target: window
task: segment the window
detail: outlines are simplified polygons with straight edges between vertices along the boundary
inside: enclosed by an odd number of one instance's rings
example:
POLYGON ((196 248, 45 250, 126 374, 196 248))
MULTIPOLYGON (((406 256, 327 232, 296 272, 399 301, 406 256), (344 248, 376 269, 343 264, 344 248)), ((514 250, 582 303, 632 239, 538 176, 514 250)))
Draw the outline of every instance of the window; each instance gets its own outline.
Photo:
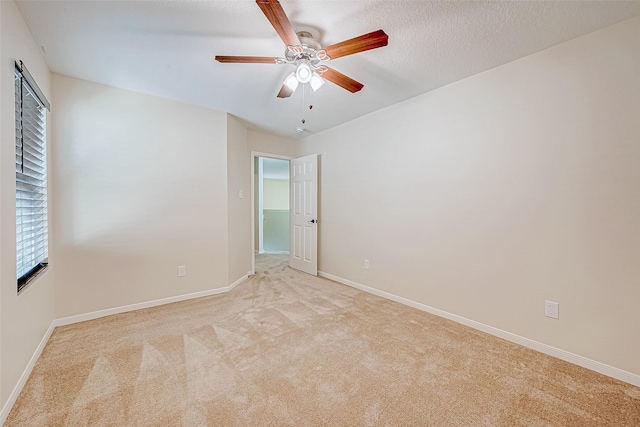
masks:
POLYGON ((27 70, 21 60, 15 67, 15 105, 16 115, 15 119, 16 139, 16 225, 17 287, 19 291, 41 272, 45 270, 48 264, 47 182, 46 159, 46 111, 50 108, 48 102, 27 70))

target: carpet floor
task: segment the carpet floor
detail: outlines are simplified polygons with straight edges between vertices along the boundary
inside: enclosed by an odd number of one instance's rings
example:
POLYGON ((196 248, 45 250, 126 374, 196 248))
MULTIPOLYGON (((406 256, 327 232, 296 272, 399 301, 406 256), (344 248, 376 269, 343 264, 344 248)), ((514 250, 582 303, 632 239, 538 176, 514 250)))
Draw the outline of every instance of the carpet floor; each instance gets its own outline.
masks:
POLYGON ((392 302, 328 280, 306 275, 287 267, 287 255, 270 255, 257 257, 256 275, 229 293, 146 309, 56 328, 12 410, 4 426, 313 426, 317 425, 372 426, 640 426, 640 388, 610 378, 433 315, 392 302))

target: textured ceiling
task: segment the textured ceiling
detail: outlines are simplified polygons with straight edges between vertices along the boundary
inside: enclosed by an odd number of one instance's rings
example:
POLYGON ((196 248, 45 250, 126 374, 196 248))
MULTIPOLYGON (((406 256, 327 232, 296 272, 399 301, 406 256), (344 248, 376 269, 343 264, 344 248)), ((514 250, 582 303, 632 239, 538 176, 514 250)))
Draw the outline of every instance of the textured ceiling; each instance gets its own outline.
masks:
POLYGON ((304 105, 300 87, 290 99, 277 99, 276 95, 286 75, 294 68, 290 65, 250 64, 222 64, 213 60, 215 55, 284 56, 284 45, 253 0, 214 1, 17 1, 17 3, 52 71, 87 80, 225 111, 243 119, 250 127, 283 136, 300 137, 338 125, 365 114, 640 14, 640 2, 595 1, 511 1, 507 2, 457 1, 298 1, 280 0, 295 29, 311 30, 325 46, 382 28, 389 36, 389 46, 330 61, 328 65, 364 84, 363 91, 352 94, 329 82, 310 98, 307 90, 304 105), (307 129, 302 135, 295 132, 299 125, 307 129), (313 103, 312 111, 304 106, 313 103))

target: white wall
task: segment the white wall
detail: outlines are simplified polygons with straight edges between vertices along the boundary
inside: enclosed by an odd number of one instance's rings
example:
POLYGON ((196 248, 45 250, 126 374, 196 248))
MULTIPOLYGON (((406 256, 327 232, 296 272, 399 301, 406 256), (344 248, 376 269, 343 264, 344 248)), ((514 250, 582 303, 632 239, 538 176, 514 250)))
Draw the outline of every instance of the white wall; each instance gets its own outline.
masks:
POLYGON ((56 106, 54 117, 53 187, 56 199, 54 215, 55 235, 54 243, 59 274, 56 278, 56 315, 61 317, 226 286, 229 282, 227 187, 227 119, 225 113, 88 82, 60 75, 53 75, 53 89, 56 106), (186 265, 187 277, 177 278, 177 265, 186 265))
MULTIPOLYGON (((0 4, 0 38, 1 42, 0 63, 0 130, 1 143, 0 148, 0 293, 0 407, 4 406, 9 396, 54 317, 53 277, 57 268, 57 253, 49 243, 50 265, 47 271, 35 279, 18 297, 16 280, 15 197, 15 119, 14 60, 23 60, 40 87, 56 109, 55 100, 51 97, 50 74, 45 62, 26 25, 13 2, 3 0, 0 4)), ((50 235, 55 234, 51 212, 53 192, 49 185, 49 209, 50 235)), ((48 117, 48 152, 55 148, 51 139, 51 113, 48 117)), ((51 183, 51 168, 48 176, 51 183)))
POLYGON ((319 268, 323 271, 507 331, 640 375, 640 309, 640 166, 640 18, 636 18, 444 87, 303 140, 296 154, 321 154, 321 191, 319 268), (560 321, 543 317, 544 299, 560 302, 560 321), (370 270, 362 269, 364 258, 370 259, 370 270))
POLYGON ((229 281, 234 282, 249 272, 252 268, 251 261, 251 167, 248 143, 247 130, 241 122, 232 116, 227 115, 227 159, 228 181, 229 259, 229 281))

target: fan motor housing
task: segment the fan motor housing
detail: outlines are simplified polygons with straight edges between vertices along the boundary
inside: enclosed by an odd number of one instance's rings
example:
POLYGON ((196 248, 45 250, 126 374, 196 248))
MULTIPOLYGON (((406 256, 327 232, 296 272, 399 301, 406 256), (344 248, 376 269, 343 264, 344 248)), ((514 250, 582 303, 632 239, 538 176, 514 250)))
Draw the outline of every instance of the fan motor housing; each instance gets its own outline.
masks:
POLYGON ((294 46, 287 46, 285 53, 286 61, 292 63, 296 63, 301 60, 306 60, 312 65, 317 65, 322 60, 328 59, 325 52, 321 48, 320 43, 314 39, 312 34, 307 31, 300 31, 296 33, 300 42, 300 45, 294 46))
POLYGON ((306 47, 311 48, 317 51, 321 49, 320 43, 316 40, 315 40, 313 36, 310 32, 306 31, 300 31, 296 33, 300 42, 303 47, 306 47))

